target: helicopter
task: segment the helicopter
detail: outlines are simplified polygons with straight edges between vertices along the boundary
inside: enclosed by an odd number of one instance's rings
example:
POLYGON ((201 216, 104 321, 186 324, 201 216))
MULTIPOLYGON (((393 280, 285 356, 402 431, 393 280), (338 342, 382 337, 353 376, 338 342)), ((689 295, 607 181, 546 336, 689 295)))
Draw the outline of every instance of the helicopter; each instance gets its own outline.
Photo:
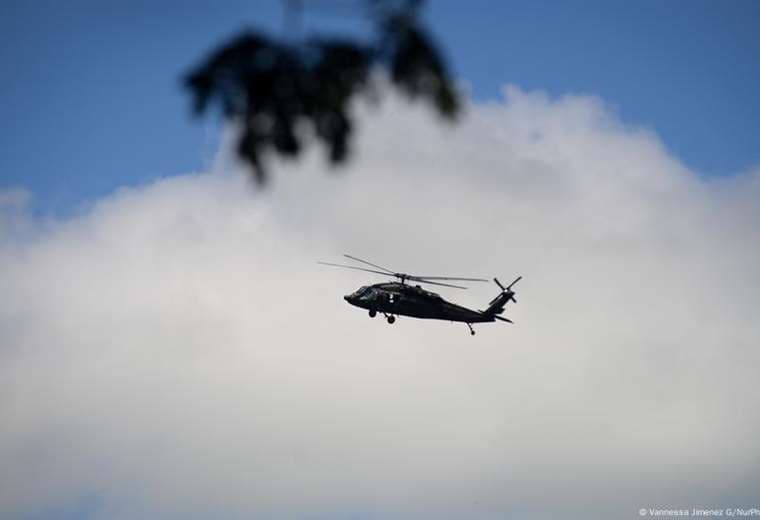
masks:
POLYGON ((364 267, 326 262, 317 262, 323 265, 363 271, 395 278, 400 281, 385 282, 362 287, 343 298, 351 305, 368 310, 369 316, 373 319, 379 312, 384 314, 388 323, 393 324, 396 320, 396 316, 407 316, 422 319, 434 319, 466 323, 472 336, 476 334, 471 324, 500 321, 513 323, 510 319, 500 316, 504 311, 505 305, 510 301, 516 303, 515 294, 512 288, 523 276, 519 276, 505 288, 497 278, 492 278, 501 290, 500 294, 490 301, 486 310, 474 310, 447 301, 437 294, 424 289, 419 284, 411 285, 406 282, 414 282, 463 289, 467 287, 444 282, 455 281, 478 282, 488 282, 489 280, 481 278, 422 276, 396 272, 381 266, 344 253, 345 258, 376 268, 370 269, 364 267))

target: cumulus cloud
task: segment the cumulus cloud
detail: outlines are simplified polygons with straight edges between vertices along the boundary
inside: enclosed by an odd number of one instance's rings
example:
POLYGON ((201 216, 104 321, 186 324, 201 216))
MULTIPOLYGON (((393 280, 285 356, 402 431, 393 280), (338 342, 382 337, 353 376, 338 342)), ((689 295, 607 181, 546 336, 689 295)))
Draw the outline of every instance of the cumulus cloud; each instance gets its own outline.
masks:
MULTIPOLYGON (((219 172, 180 176, 118 191, 77 216, 25 231, 24 241, 6 233, 0 253, 0 512, 11 515, 75 508, 94 497, 93 518, 173 517, 364 518, 587 518, 632 517, 640 507, 754 506, 759 472, 760 398, 756 389, 760 328, 758 324, 760 172, 751 170, 727 179, 702 179, 669 154, 653 132, 625 126, 599 99, 583 96, 549 97, 508 87, 503 101, 471 106, 458 127, 441 127, 422 110, 391 99, 380 110, 362 109, 357 158, 344 171, 327 172, 320 157, 280 166, 270 190, 256 193, 237 173, 219 172), (392 326, 346 305, 341 296, 376 278, 317 266, 316 259, 333 260, 345 251, 412 273, 510 278, 522 273, 517 305, 507 310, 517 325, 484 324, 472 338, 464 325, 401 318, 392 326)), ((442 292, 444 296, 481 309, 495 293, 495 285, 442 292)))
POLYGON ((12 237, 24 234, 29 231, 30 224, 27 211, 31 195, 28 191, 20 188, 12 188, 4 189, 0 188, 0 236, 6 241, 12 237))

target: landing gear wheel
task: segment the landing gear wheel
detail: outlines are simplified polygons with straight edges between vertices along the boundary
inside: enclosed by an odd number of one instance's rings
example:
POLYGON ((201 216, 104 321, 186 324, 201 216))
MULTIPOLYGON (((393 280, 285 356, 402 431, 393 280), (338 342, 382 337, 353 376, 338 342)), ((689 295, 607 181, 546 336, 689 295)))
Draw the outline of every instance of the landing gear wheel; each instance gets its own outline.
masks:
POLYGON ((393 324, 394 323, 396 319, 395 316, 391 315, 387 317, 387 321, 389 324, 393 324))
POLYGON ((475 330, 473 328, 471 324, 467 323, 467 325, 470 330, 471 335, 475 336, 475 330))
POLYGON ((369 317, 374 318, 376 316, 377 312, 376 310, 372 309, 370 309, 369 312, 369 317))

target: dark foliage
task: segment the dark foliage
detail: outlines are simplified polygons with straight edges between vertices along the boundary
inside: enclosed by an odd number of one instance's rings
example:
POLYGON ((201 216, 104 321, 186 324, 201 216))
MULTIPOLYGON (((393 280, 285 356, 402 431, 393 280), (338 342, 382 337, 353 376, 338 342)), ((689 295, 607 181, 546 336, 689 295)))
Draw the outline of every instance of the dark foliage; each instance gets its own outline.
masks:
POLYGON ((347 105, 353 95, 369 88, 370 68, 377 66, 386 68, 395 86, 412 97, 426 99, 444 116, 454 118, 459 108, 457 97, 440 54, 417 20, 418 1, 409 1, 398 7, 389 7, 376 0, 373 4, 384 8, 375 10, 379 36, 374 42, 363 43, 333 38, 310 39, 298 45, 284 43, 254 31, 243 33, 213 53, 203 64, 188 75, 184 83, 193 92, 196 113, 203 113, 211 103, 218 102, 226 118, 242 125, 242 133, 238 146, 239 153, 252 167, 257 181, 262 183, 267 179, 261 156, 270 149, 283 156, 296 157, 302 149, 304 134, 299 131, 303 122, 308 122, 315 136, 324 143, 332 163, 340 163, 347 158, 352 127, 347 105))

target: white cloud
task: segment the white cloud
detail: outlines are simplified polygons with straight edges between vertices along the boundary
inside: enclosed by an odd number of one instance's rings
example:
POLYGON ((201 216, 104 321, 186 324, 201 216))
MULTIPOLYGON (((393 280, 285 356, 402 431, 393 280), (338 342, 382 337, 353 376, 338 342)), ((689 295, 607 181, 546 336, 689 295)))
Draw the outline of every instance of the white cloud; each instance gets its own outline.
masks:
POLYGON ((20 188, 5 188, 0 187, 0 238, 7 241, 16 236, 27 233, 29 230, 30 223, 27 217, 27 209, 31 196, 28 191, 20 188))
MULTIPOLYGON (((422 109, 391 100, 380 110, 363 112, 356 159, 345 171, 326 173, 321 157, 276 167, 270 191, 254 194, 238 176, 228 173, 186 175, 114 193, 80 216, 33 231, 25 241, 7 240, 0 251, 0 513, 34 512, 97 496, 102 518, 145 516, 335 517, 536 518, 604 518, 635 515, 640 507, 744 506, 752 504, 759 468, 760 400, 756 388, 758 325, 760 174, 757 170, 723 180, 702 180, 669 155, 653 133, 626 127, 596 98, 570 96, 556 100, 510 87, 503 103, 471 107, 460 126, 440 128, 422 109), (464 325, 403 319, 390 326, 346 305, 340 297, 373 278, 315 265, 314 259, 335 260, 345 251, 412 273, 511 277, 524 274, 511 315, 517 325, 483 325, 472 338, 464 325)), ((473 287, 470 291, 443 295, 482 308, 496 287, 473 287)))

